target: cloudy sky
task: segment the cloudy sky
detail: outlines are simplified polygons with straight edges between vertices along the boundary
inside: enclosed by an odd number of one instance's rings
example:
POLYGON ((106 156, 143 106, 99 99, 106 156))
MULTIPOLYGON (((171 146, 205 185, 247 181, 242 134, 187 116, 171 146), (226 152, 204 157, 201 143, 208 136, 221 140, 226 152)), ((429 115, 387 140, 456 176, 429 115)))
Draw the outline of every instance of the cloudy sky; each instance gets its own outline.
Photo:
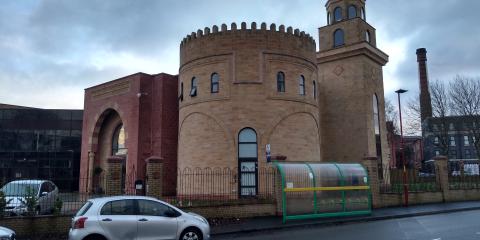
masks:
MULTIPOLYGON (((172 74, 178 74, 179 44, 184 36, 200 28, 234 22, 262 22, 282 24, 303 30, 318 39, 317 28, 326 24, 325 0, 243 0, 239 1, 223 0, 108 0, 4 0, 0 5, 0 103, 30 106, 44 108, 83 108, 83 90, 91 86, 137 72, 154 73, 164 72, 172 74)), ((458 74, 480 77, 480 31, 478 15, 480 0, 367 0, 367 21, 377 29, 377 46, 390 56, 390 61, 384 70, 385 96, 390 99, 394 98, 393 91, 399 87, 411 90, 406 97, 418 94, 417 68, 415 50, 420 47, 427 47, 430 79, 449 80, 458 74)))

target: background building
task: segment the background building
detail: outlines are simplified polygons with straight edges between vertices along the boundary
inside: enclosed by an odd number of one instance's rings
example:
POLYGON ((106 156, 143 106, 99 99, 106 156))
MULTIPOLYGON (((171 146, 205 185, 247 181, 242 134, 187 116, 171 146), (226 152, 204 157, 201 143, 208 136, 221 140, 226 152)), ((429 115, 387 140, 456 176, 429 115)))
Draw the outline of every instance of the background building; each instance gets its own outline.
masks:
POLYGON ((40 109, 29 108, 9 105, 0 105, 0 181, 3 183, 15 179, 48 179, 54 181, 57 186, 62 190, 78 190, 78 182, 80 158, 81 132, 82 126, 83 110, 62 110, 40 109))

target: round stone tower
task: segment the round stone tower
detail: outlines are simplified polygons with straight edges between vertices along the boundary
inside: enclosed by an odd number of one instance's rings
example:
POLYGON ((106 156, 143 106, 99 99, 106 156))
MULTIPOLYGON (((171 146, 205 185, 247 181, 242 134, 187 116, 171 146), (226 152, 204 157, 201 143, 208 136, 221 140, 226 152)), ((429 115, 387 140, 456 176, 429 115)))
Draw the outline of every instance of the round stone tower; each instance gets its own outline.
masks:
MULTIPOLYGON (((180 48, 179 93, 179 128, 178 165, 181 170, 188 168, 228 168, 238 172, 238 181, 232 181, 238 188, 239 195, 256 195, 261 182, 258 178, 258 169, 267 167, 266 144, 270 145, 271 155, 286 156, 288 161, 320 161, 318 91, 315 41, 307 34, 282 25, 277 28, 273 23, 269 27, 263 22, 258 28, 256 23, 252 23, 249 28, 245 22, 238 26, 232 22, 230 29, 224 23, 220 28, 216 26, 195 32, 183 39, 180 48)), ((181 187, 178 194, 182 194, 181 187)))

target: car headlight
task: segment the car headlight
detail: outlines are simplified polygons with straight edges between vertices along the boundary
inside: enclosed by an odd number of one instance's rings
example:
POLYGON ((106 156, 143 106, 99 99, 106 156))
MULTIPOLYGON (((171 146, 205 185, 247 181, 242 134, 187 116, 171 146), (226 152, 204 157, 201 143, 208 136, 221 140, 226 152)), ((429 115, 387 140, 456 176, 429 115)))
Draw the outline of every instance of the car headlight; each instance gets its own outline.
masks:
POLYGON ((194 216, 196 219, 208 225, 209 224, 207 220, 204 218, 200 216, 194 216))

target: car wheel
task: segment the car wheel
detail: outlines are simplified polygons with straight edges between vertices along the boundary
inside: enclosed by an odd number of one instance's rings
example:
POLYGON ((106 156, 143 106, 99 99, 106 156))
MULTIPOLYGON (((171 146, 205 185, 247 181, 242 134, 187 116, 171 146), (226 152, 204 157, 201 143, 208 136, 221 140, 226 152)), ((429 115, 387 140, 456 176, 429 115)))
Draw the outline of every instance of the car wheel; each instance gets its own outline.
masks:
POLYGON ((100 235, 91 235, 89 236, 88 236, 82 240, 106 240, 106 238, 100 235))
POLYGON ((202 240, 202 235, 199 230, 193 228, 189 228, 182 232, 181 237, 180 235, 180 240, 202 240))

